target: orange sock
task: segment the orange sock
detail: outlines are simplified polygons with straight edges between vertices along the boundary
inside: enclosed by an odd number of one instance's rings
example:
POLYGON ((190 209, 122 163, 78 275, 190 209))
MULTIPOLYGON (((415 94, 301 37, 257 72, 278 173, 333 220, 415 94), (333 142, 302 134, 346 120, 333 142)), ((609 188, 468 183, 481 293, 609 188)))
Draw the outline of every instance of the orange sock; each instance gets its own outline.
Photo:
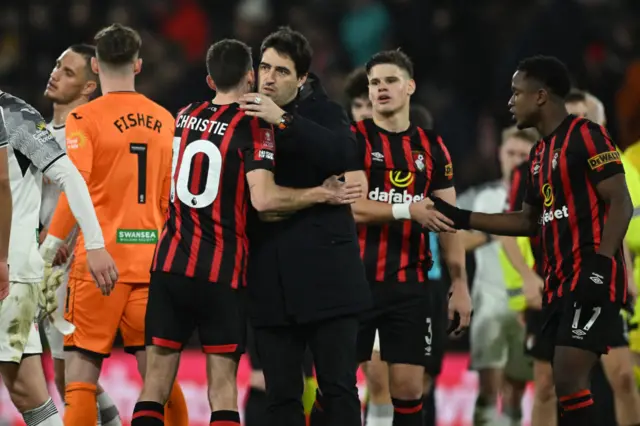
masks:
POLYGON ((97 405, 96 394, 97 386, 94 384, 79 382, 74 382, 66 385, 65 392, 64 426, 96 426, 98 414, 97 411, 97 405))
POLYGON ((184 395, 177 381, 175 381, 169 399, 165 407, 165 425, 170 426, 189 426, 188 411, 184 395))

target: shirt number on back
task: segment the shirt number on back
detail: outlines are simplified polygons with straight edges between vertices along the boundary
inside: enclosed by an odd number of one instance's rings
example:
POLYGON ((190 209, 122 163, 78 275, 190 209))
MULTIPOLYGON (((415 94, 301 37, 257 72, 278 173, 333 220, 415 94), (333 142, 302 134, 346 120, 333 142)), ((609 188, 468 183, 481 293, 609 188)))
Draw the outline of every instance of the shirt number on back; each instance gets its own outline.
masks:
MULTIPOLYGON (((222 156, 218 147, 210 141, 206 140, 196 140, 186 145, 178 166, 177 162, 180 153, 181 137, 174 137, 171 191, 171 201, 174 202, 176 194, 181 202, 193 208, 203 208, 209 206, 214 202, 218 195, 222 165, 222 156), (208 168, 206 174, 200 173, 196 176, 191 176, 194 159, 197 154, 205 155, 208 160, 208 168), (195 194, 190 187, 190 179, 195 191, 203 187, 202 193, 195 194), (178 169, 176 177, 176 168, 178 169)), ((202 161, 199 166, 202 167, 202 161)))
POLYGON ((147 144, 143 143, 130 143, 130 153, 136 155, 137 155, 138 175, 138 194, 137 196, 139 204, 146 204, 146 186, 147 164, 147 144))

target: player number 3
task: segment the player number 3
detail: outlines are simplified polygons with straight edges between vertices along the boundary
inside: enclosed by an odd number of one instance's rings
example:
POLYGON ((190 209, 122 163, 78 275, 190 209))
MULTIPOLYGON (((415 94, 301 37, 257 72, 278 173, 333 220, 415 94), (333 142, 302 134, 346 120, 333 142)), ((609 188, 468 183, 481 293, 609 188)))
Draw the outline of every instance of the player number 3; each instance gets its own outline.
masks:
POLYGON ((172 172, 171 191, 171 202, 175 201, 175 195, 183 203, 193 208, 203 208, 212 204, 215 200, 219 191, 220 178, 222 165, 222 157, 219 149, 213 142, 206 140, 196 140, 186 145, 179 165, 177 164, 181 142, 181 137, 174 137, 173 144, 172 172), (201 176, 200 179, 205 179, 205 182, 200 182, 200 187, 204 187, 201 193, 197 194, 193 193, 189 187, 189 183, 191 175, 191 170, 194 158, 198 153, 206 156, 208 160, 208 167, 206 175, 201 176), (176 166, 178 169, 178 174, 176 178, 176 166))

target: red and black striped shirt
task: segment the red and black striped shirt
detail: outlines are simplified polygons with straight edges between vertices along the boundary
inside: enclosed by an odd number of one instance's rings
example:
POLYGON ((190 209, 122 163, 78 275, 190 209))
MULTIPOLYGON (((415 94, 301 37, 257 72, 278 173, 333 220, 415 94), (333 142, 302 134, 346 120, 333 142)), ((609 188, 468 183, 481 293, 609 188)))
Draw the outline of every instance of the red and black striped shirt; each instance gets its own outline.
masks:
MULTIPOLYGON (((522 205, 524 201, 529 175, 529 162, 525 161, 512 171, 510 186, 508 195, 507 212, 513 212, 522 210, 522 205)), ((544 275, 543 259, 541 249, 541 237, 539 233, 529 238, 531 248, 534 259, 534 263, 533 270, 540 276, 544 275)))
MULTIPOLYGON (((563 293, 574 289, 577 284, 584 257, 598 250, 601 241, 608 208, 597 194, 596 185, 609 178, 624 171, 619 154, 604 128, 588 120, 569 115, 552 134, 538 142, 533 148, 530 156, 525 203, 541 209, 542 213, 540 218, 542 255, 545 268, 545 289, 549 300, 555 295, 562 297, 563 293)), ((610 301, 623 304, 626 300, 626 273, 622 248, 615 253, 616 267, 610 286, 610 301)))
MULTIPOLYGON (((440 136, 433 132, 411 125, 407 131, 400 133, 391 133, 375 125, 371 118, 359 122, 353 126, 358 145, 357 164, 352 165, 351 170, 362 170, 366 173, 369 184, 368 200, 394 204, 417 202, 437 190, 448 188, 454 186, 452 162, 449 153, 440 136)), ((424 283, 431 265, 431 256, 429 248, 429 233, 417 222, 406 220, 380 224, 357 225, 361 254, 369 282, 399 282, 424 283)))
POLYGON ((216 105, 209 102, 193 103, 183 109, 177 117, 173 149, 171 200, 166 223, 157 246, 151 270, 178 274, 207 281, 227 284, 234 288, 246 285, 246 268, 248 248, 248 241, 245 230, 249 195, 245 175, 252 170, 261 169, 274 170, 275 143, 272 127, 255 118, 247 116, 238 108, 238 104, 216 105))

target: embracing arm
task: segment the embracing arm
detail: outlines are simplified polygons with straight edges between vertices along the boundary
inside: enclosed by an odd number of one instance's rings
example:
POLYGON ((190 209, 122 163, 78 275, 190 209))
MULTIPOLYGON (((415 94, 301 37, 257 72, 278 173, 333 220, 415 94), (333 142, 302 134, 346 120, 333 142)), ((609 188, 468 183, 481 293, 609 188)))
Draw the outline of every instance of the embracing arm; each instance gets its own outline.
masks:
MULTIPOLYGON (((12 219, 12 197, 8 169, 7 148, 6 144, 2 146, 2 137, 0 137, 0 208, 2 212, 0 215, 0 262, 6 261, 8 257, 9 243, 12 219)), ((4 126, 1 122, 0 136, 4 130, 4 126)))
POLYGON ((321 187, 298 189, 278 186, 275 182, 273 172, 263 169, 256 169, 247 173, 246 177, 248 181, 252 206, 259 212, 289 212, 301 210, 309 207, 315 204, 327 201, 327 191, 321 187))

